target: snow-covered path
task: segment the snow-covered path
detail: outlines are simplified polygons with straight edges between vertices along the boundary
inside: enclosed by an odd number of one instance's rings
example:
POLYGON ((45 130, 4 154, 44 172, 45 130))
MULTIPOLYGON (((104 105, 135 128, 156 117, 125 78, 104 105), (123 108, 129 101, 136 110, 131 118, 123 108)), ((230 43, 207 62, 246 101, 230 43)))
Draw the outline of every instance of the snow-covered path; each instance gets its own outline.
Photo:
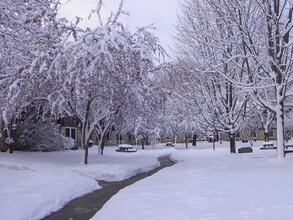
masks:
POLYGON ((105 155, 101 156, 97 155, 97 149, 94 147, 90 149, 89 160, 90 165, 84 165, 80 164, 82 152, 78 151, 54 152, 50 153, 14 152, 13 154, 5 153, 0 153, 0 216, 0 220, 27 220, 40 219, 59 209, 68 202, 73 199, 100 188, 96 180, 118 181, 123 180, 135 175, 152 169, 160 165, 156 157, 172 153, 175 149, 162 149, 141 151, 131 154, 119 153, 115 152, 115 147, 105 149, 105 155))
POLYGON ((83 219, 89 219, 93 217, 113 195, 117 194, 120 190, 130 185, 134 184, 142 179, 150 176, 164 168, 175 165, 170 159, 170 156, 163 156, 158 158, 160 162, 160 166, 147 172, 137 175, 126 180, 120 181, 111 182, 105 181, 97 181, 102 188, 86 195, 69 202, 61 209, 45 218, 44 220, 69 219, 78 219, 76 220, 83 219))

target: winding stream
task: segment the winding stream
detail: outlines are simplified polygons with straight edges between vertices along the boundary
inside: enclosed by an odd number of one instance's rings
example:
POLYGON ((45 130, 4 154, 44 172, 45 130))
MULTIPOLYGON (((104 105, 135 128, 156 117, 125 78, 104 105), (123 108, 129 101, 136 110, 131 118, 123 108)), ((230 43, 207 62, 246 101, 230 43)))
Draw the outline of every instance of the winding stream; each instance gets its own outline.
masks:
POLYGON ((135 176, 123 181, 114 182, 98 181, 99 185, 103 188, 94 191, 79 198, 73 200, 68 203, 61 209, 44 218, 44 220, 87 220, 94 216, 112 196, 116 194, 120 190, 127 186, 132 184, 144 178, 152 175, 162 169, 171 166, 175 164, 170 160, 170 155, 164 156, 158 158, 160 162, 160 166, 152 170, 135 176))

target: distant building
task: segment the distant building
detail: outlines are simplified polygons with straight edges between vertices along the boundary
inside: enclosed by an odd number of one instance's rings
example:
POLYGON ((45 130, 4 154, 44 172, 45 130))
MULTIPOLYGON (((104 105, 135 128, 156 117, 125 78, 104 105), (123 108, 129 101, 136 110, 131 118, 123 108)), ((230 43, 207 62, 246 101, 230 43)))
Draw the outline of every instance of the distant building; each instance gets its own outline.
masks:
MULTIPOLYGON (((259 129, 259 130, 252 132, 244 131, 240 131, 235 134, 236 140, 237 141, 245 140, 249 139, 253 139, 259 141, 264 141, 265 139, 265 133, 263 129, 259 129)), ((272 140, 276 140, 277 138, 277 130, 275 129, 271 129, 269 132, 269 139, 272 140)), ((221 139, 225 141, 229 141, 229 133, 221 133, 220 135, 221 139)))

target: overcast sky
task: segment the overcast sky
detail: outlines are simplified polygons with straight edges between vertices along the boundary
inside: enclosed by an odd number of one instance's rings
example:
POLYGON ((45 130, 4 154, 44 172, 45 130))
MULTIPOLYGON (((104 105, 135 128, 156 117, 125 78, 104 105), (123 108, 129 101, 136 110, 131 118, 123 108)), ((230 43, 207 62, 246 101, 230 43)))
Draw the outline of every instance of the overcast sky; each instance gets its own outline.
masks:
MULTIPOLYGON (((153 23, 157 27, 156 34, 160 39, 162 46, 169 52, 168 46, 172 46, 172 39, 171 35, 174 31, 174 26, 177 22, 177 12, 179 12, 179 0, 124 0, 124 11, 128 11, 130 14, 128 17, 124 16, 122 20, 130 29, 134 30, 135 27, 139 27, 146 26, 153 23)), ((70 2, 62 6, 60 10, 62 16, 66 16, 68 19, 72 19, 77 16, 84 18, 83 26, 88 26, 93 27, 96 20, 92 18, 89 22, 87 18, 92 9, 96 9, 97 0, 71 0, 70 2)), ((116 10, 121 0, 104 0, 103 10, 102 10, 104 18, 108 17, 109 13, 116 10)), ((66 0, 61 1, 66 2, 66 0)))

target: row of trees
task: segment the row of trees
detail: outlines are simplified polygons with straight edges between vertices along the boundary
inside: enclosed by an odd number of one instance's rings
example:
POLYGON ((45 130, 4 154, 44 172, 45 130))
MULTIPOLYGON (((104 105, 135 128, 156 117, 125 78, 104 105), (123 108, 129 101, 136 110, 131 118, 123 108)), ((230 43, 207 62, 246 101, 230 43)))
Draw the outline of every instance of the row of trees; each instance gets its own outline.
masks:
POLYGON ((151 115, 158 114, 163 108, 165 92, 154 83, 155 76, 159 69, 154 64, 158 54, 162 54, 163 50, 160 46, 156 37, 145 28, 138 28, 136 32, 131 32, 119 22, 119 18, 123 13, 122 7, 123 1, 119 5, 117 12, 112 14, 104 23, 100 15, 103 0, 98 1, 97 8, 93 11, 97 18, 97 27, 81 29, 78 25, 79 18, 75 23, 69 23, 66 19, 57 17, 60 4, 58 0, 43 1, 39 0, 29 0, 25 1, 9 0, 0 3, 1 12, 0 17, 0 69, 1 113, 6 135, 6 141, 12 153, 13 134, 16 123, 27 121, 31 118, 48 123, 47 118, 56 119, 66 116, 76 116, 80 122, 80 126, 82 133, 83 162, 88 164, 88 146, 91 134, 95 133, 98 139, 99 152, 102 153, 105 137, 110 128, 114 126, 122 132, 130 131, 138 134, 148 132, 157 128, 154 124, 150 124, 151 115), (30 116, 27 112, 34 112, 38 116, 30 116))
POLYGON ((189 96, 193 97, 196 107, 209 126, 219 131, 229 132, 231 140, 231 152, 235 152, 235 134, 254 114, 259 114, 266 129, 273 118, 276 118, 278 157, 284 157, 284 115, 288 107, 292 107, 292 43, 292 16, 293 8, 291 3, 287 0, 246 0, 242 1, 230 0, 209 0, 205 1, 197 0, 186 0, 181 4, 182 11, 179 17, 179 23, 177 27, 177 55, 178 60, 176 64, 180 70, 180 78, 183 74, 186 80, 183 84, 189 91, 189 96))
POLYGON ((213 134, 217 132, 230 132, 230 152, 236 153, 235 133, 242 129, 255 130, 261 125, 265 130, 268 138, 269 125, 276 118, 278 133, 278 157, 284 157, 284 113, 287 121, 292 116, 290 111, 292 90, 292 45, 291 41, 292 15, 292 7, 287 0, 247 0, 241 1, 187 0, 183 2, 177 30, 177 58, 175 63, 157 65, 157 58, 164 53, 156 37, 145 28, 138 28, 136 32, 131 32, 118 20, 123 13, 123 0, 116 11, 104 22, 101 17, 102 0, 98 1, 97 8, 92 12, 96 15, 97 23, 95 28, 82 28, 78 27, 79 17, 74 24, 57 17, 60 4, 58 0, 41 1, 37 0, 24 1, 10 0, 1 3, 0 26, 0 81, 1 117, 5 132, 6 141, 11 152, 16 122, 24 131, 20 139, 29 146, 33 146, 39 140, 47 140, 43 146, 55 146, 55 149, 60 149, 58 142, 59 138, 54 121, 65 116, 74 116, 78 118, 82 134, 83 162, 87 164, 89 137, 93 132, 98 139, 99 151, 102 155, 106 135, 113 126, 120 133, 132 133, 143 140, 150 135, 159 135, 164 131, 166 135, 176 134, 185 137, 187 147, 190 137, 195 134, 213 134), (50 137, 45 137, 45 131, 50 131, 50 137), (38 132, 31 132, 32 128, 38 132))

